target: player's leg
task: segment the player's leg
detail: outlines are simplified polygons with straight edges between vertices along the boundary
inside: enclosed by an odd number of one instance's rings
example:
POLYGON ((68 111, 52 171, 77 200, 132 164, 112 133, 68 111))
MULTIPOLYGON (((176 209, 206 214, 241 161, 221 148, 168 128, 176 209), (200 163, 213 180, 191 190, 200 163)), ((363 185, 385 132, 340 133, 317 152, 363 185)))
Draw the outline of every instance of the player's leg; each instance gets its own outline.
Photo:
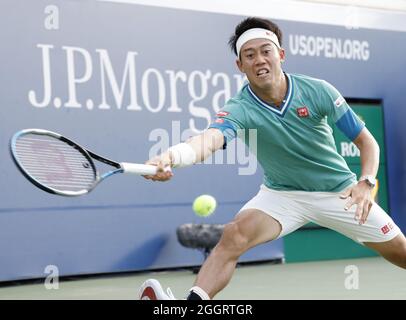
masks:
POLYGON ((204 263, 199 272, 194 285, 204 290, 211 299, 227 285, 231 278, 236 266, 238 258, 249 249, 257 245, 277 238, 281 231, 281 226, 278 221, 262 211, 255 209, 247 209, 239 213, 233 221, 225 226, 221 239, 204 263))
POLYGON ((363 242, 366 246, 378 252, 379 254, 392 263, 402 268, 406 268, 406 240, 405 236, 401 233, 391 240, 383 242, 363 242))
MULTIPOLYGON (((269 215, 257 209, 242 210, 233 221, 225 225, 221 238, 204 263, 199 272, 193 288, 190 291, 188 299, 208 299, 213 298, 215 294, 225 287, 230 280, 234 271, 239 256, 250 248, 262 243, 276 239, 281 232, 282 228, 278 221, 273 218, 269 215)), ((149 279, 142 284, 139 293, 139 299, 158 300, 168 300, 175 299, 170 291, 165 292, 159 282, 154 279, 149 279)))
POLYGON ((303 207, 297 204, 295 200, 295 196, 288 192, 272 190, 262 185, 258 194, 245 205, 232 223, 228 224, 223 232, 223 236, 201 269, 195 282, 195 287, 191 289, 188 299, 195 298, 200 294, 200 298, 211 298, 228 284, 234 271, 238 259, 245 251, 259 244, 282 237, 292 232, 307 223, 308 221, 303 214, 303 207), (199 294, 193 294, 195 290, 199 294))
MULTIPOLYGON (((249 249, 259 244, 267 242, 290 233, 307 223, 309 221, 302 215, 302 207, 295 203, 295 196, 287 192, 278 191, 269 189, 262 185, 257 195, 244 205, 233 221, 225 226, 221 239, 204 263, 200 270, 195 282, 195 286, 190 290, 188 299, 209 299, 214 297, 219 291, 225 287, 230 280, 234 271, 239 257, 249 249)), ((146 284, 142 286, 143 290, 140 291, 140 297, 162 299, 171 299, 170 295, 165 293, 160 285, 157 281, 150 282, 146 281, 146 284), (148 294, 152 291, 158 295, 148 294)))

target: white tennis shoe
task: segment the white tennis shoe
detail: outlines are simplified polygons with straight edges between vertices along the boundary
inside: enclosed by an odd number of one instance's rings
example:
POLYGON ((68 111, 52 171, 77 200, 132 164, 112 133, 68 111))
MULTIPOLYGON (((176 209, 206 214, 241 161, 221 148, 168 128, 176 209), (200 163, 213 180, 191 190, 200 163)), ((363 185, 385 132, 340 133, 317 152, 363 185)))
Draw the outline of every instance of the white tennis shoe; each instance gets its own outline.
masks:
POLYGON ((165 293, 162 287, 158 281, 154 279, 147 279, 141 286, 139 290, 138 299, 141 300, 176 300, 169 287, 168 289, 167 287, 167 292, 165 293))

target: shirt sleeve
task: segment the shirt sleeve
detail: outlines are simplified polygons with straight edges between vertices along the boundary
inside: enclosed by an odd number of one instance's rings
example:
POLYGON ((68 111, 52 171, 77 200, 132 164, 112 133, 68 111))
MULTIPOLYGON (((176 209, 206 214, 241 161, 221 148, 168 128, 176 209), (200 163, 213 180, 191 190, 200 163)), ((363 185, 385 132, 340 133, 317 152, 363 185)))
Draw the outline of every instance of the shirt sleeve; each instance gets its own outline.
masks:
POLYGON ((323 89, 321 92, 321 106, 324 114, 331 118, 336 125, 343 133, 346 137, 352 141, 356 138, 365 126, 365 123, 359 119, 359 118, 351 108, 348 104, 345 99, 334 86, 323 80, 323 89))
POLYGON ((243 120, 242 122, 241 112, 238 105, 227 103, 225 107, 220 110, 216 115, 212 123, 210 124, 209 128, 215 128, 220 130, 224 136, 224 142, 223 149, 226 149, 228 143, 230 142, 238 136, 238 131, 244 129, 243 120))

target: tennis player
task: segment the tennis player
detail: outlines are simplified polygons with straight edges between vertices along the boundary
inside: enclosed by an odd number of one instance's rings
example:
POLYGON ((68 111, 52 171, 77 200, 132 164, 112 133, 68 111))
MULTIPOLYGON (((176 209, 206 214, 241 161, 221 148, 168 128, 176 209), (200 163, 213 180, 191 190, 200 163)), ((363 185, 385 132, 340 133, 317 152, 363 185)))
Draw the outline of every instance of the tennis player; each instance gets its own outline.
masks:
MULTIPOLYGON (((364 124, 351 109, 340 93, 328 82, 303 75, 285 73, 282 68, 286 53, 282 47, 282 32, 276 24, 268 20, 252 17, 244 20, 237 26, 229 44, 237 56, 236 63, 240 71, 246 75, 248 82, 236 95, 228 101, 215 120, 205 132, 171 148, 159 156, 146 162, 159 166, 159 173, 145 178, 157 181, 166 181, 172 177, 172 171, 163 171, 165 167, 184 167, 202 161, 217 150, 223 148, 243 130, 257 129, 257 158, 264 171, 264 179, 257 195, 245 204, 230 223, 225 226, 222 237, 205 262, 187 296, 190 300, 211 299, 229 283, 239 257, 254 246, 283 237, 309 222, 313 222, 336 231, 374 250, 395 265, 406 269, 406 239, 399 228, 382 208, 373 201, 371 193, 376 183, 376 176, 379 164, 379 146, 364 124), (331 129, 327 123, 327 118, 331 119, 337 126, 360 150, 362 172, 359 180, 350 170, 342 156, 337 152, 331 129)), ((169 290, 166 294, 158 281, 150 278, 140 288, 139 299, 174 299, 169 290)))

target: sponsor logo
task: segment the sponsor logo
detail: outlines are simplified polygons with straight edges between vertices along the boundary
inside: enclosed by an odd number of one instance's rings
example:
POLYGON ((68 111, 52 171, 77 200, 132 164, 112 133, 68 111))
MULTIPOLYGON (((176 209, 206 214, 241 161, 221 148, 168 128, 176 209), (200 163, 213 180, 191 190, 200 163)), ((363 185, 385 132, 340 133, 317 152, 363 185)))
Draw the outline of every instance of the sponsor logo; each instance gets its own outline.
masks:
POLYGON ((308 110, 306 106, 302 106, 304 107, 297 108, 297 113, 299 117, 308 117, 309 115, 309 114, 308 110))
POLYGON ((384 225, 381 229, 381 230, 383 234, 387 234, 390 230, 389 226, 388 225, 384 225))
MULTIPOLYGON (((160 68, 152 65, 138 64, 138 60, 145 54, 141 51, 126 51, 114 52, 114 60, 110 51, 102 48, 91 50, 87 48, 73 45, 57 45, 42 43, 38 43, 34 52, 28 53, 38 58, 34 69, 39 71, 37 75, 32 75, 25 96, 29 105, 40 110, 46 110, 50 108, 61 110, 68 108, 75 110, 75 114, 81 110, 88 112, 132 112, 136 113, 147 112, 154 114, 162 113, 175 114, 185 113, 185 120, 193 134, 202 133, 214 119, 213 115, 224 107, 225 102, 243 87, 245 80, 245 74, 230 74, 222 70, 217 71, 209 69, 201 70, 195 69, 187 71, 182 68, 160 68), (178 96, 179 92, 184 83, 186 91, 182 97, 178 96), (57 86, 52 81, 65 77, 60 81, 65 85, 57 86)), ((135 116, 139 120, 144 116, 135 116)))
POLYGON ((368 41, 362 40, 355 40, 342 38, 328 37, 322 37, 315 35, 291 34, 289 37, 289 50, 292 55, 296 55, 303 56, 320 58, 353 60, 364 61, 368 61, 371 55, 370 44, 368 41))
POLYGON ((216 116, 220 117, 224 117, 230 114, 228 113, 230 112, 223 111, 221 111, 217 113, 216 116))

